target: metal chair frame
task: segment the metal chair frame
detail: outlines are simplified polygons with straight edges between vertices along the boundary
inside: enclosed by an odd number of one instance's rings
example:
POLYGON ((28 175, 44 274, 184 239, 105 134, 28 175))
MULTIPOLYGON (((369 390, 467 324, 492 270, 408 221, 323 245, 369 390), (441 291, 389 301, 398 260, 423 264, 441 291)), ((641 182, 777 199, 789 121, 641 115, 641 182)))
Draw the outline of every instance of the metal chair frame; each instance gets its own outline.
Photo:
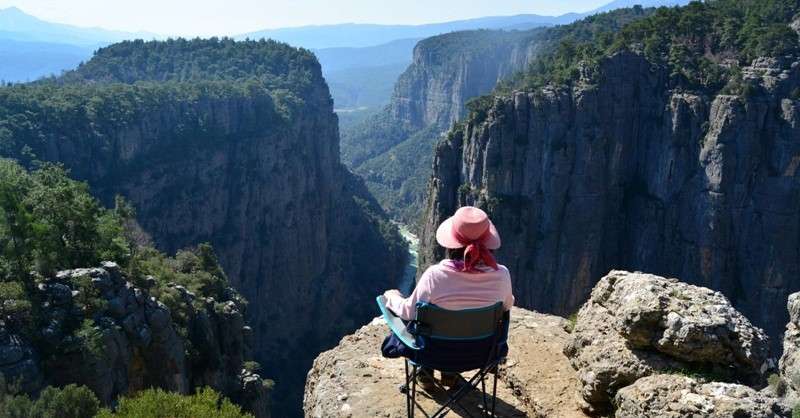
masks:
MULTIPOLYGON (((425 411, 416 399, 417 389, 417 377, 423 373, 427 373, 426 364, 405 358, 405 381, 400 390, 406 397, 407 418, 414 418, 417 410, 421 411, 427 418, 442 418, 455 406, 461 406, 461 410, 469 416, 474 417, 467 408, 460 405, 464 397, 472 391, 478 389, 479 383, 482 397, 483 416, 495 418, 496 414, 497 393, 497 366, 505 359, 498 357, 498 347, 501 342, 501 336, 504 324, 502 320, 497 322, 494 331, 491 336, 491 348, 486 361, 469 380, 465 381, 453 394, 430 376, 437 389, 447 394, 448 399, 437 411, 430 415, 425 411), (492 382, 492 393, 490 401, 486 389, 486 378, 489 373, 493 373, 492 382)), ((418 344, 418 338, 423 334, 417 331, 425 325, 415 320, 407 324, 385 307, 385 298, 379 296, 378 304, 392 332, 414 351, 419 351, 425 349, 418 344)), ((497 308, 497 304, 488 307, 468 310, 471 311, 490 311, 497 308)), ((419 303, 417 309, 433 305, 419 303)), ((447 311, 456 314, 462 311, 447 311)))

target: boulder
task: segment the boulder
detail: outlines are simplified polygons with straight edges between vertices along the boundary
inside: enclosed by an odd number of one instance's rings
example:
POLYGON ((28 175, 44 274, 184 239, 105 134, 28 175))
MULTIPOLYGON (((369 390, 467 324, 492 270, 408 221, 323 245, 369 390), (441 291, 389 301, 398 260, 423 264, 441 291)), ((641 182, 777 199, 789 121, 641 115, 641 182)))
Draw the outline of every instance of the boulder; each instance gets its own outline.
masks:
POLYGON ((790 321, 787 326, 783 343, 783 353, 779 364, 781 376, 787 389, 786 398, 786 403, 790 405, 800 404, 800 292, 792 294, 789 298, 788 307, 790 317, 790 321))
POLYGON ((620 390, 614 398, 616 407, 615 418, 673 418, 696 417, 719 418, 771 418, 788 417, 791 413, 775 399, 746 386, 729 383, 712 382, 704 383, 690 377, 678 375, 657 374, 639 379, 635 383, 620 390))
POLYGON ((752 384, 762 384, 769 351, 768 338, 762 330, 752 325, 721 293, 650 274, 612 271, 595 286, 588 301, 579 311, 573 335, 564 350, 578 374, 582 387, 581 393, 586 409, 595 412, 611 411, 611 401, 618 390, 633 383, 641 378, 663 370, 700 369, 713 372, 727 379, 736 379, 752 384))
POLYGON ((33 348, 17 335, 8 333, 2 321, 0 321, 0 374, 6 383, 11 383, 16 390, 29 393, 36 392, 42 388, 43 376, 38 366, 33 348))

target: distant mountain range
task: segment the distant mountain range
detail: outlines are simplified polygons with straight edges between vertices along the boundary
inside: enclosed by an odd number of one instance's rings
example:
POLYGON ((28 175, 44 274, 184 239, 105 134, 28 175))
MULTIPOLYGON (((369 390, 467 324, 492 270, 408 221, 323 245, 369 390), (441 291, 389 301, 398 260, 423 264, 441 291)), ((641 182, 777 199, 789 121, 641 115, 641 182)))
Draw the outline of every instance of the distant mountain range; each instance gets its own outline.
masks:
POLYGON ((30 15, 15 7, 0 10, 0 39, 30 42, 43 42, 57 44, 64 44, 88 47, 95 47, 129 39, 148 39, 159 38, 158 35, 146 32, 128 32, 108 30, 100 28, 87 28, 45 21, 30 15))
POLYGON ((690 0, 615 0, 597 9, 583 13, 569 13, 558 16, 545 16, 533 14, 523 14, 511 16, 495 16, 421 25, 388 25, 347 23, 343 24, 306 26, 287 28, 269 29, 238 35, 237 39, 249 39, 270 38, 311 49, 342 47, 365 47, 381 45, 399 39, 424 38, 450 32, 466 30, 485 29, 525 30, 536 27, 566 24, 593 14, 636 5, 646 7, 675 6, 688 4, 690 0))
POLYGON ((416 25, 394 25, 360 24, 351 23, 331 25, 307 26, 264 30, 240 35, 235 38, 246 39, 272 38, 295 45, 313 49, 343 47, 368 47, 384 44, 398 39, 423 38, 456 31, 480 29, 503 29, 522 25, 537 26, 547 26, 571 22, 580 17, 579 14, 572 13, 559 16, 543 16, 532 14, 527 14, 511 16, 497 16, 430 24, 416 25))
MULTIPOLYGON (((584 13, 570 13, 559 16, 544 16, 532 14, 485 17, 432 24, 412 25, 343 24, 271 29, 234 36, 235 39, 270 38, 313 50, 319 59, 335 100, 337 109, 374 109, 388 102, 394 81, 411 62, 414 45, 420 39, 448 32, 477 29, 525 30, 535 27, 566 24, 591 14, 638 4, 648 7, 686 4, 690 0, 616 0, 598 9, 584 13)), ((34 80, 43 76, 56 75, 88 59, 97 48, 126 39, 152 39, 165 37, 147 32, 126 32, 95 28, 86 28, 45 21, 30 15, 15 7, 0 9, 0 81, 20 82, 34 80)))
POLYGON ((33 80, 50 75, 58 75, 63 71, 74 67, 91 57, 93 51, 102 46, 128 39, 142 38, 147 39, 159 38, 155 34, 144 32, 126 32, 109 30, 98 28, 86 28, 45 21, 30 15, 15 7, 0 10, 0 81, 16 82, 33 80))

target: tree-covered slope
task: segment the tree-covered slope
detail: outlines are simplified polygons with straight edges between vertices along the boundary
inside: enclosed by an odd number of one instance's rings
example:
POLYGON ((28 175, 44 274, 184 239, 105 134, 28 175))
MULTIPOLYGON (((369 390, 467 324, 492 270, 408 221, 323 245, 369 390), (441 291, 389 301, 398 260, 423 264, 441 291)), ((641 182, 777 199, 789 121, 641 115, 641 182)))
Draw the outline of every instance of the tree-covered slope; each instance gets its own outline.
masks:
MULTIPOLYGON (((119 198, 114 209, 106 209, 90 194, 87 185, 69 179, 64 169, 48 164, 30 173, 10 160, 0 159, 0 301, 0 396, 0 413, 22 416, 26 408, 48 417, 46 403, 56 402, 58 396, 93 400, 95 406, 108 405, 122 395, 156 387, 185 394, 208 385, 264 415, 267 399, 262 398, 268 390, 256 373, 244 372, 252 352, 243 339, 246 332, 242 318, 246 303, 230 286, 210 247, 204 244, 169 258, 143 242, 131 205, 119 198), (28 403, 27 396, 37 396, 44 385, 63 386, 73 384, 86 385, 93 395, 42 392, 51 399, 28 403), (245 389, 243 378, 257 381, 258 388, 245 389)), ((81 406, 63 403, 66 411, 81 406)))
POLYGON ((163 41, 124 41, 98 50, 92 59, 60 77, 60 81, 67 82, 86 81, 132 83, 143 81, 179 81, 259 79, 268 89, 284 89, 300 90, 311 85, 318 76, 319 65, 312 53, 307 50, 294 48, 282 43, 271 40, 239 42, 225 38, 193 39, 189 40, 180 38, 163 41))
POLYGON ((558 42, 557 47, 534 63, 532 68, 501 88, 500 92, 507 92, 511 89, 534 89, 549 84, 564 84, 577 79, 584 73, 593 71, 600 59, 621 50, 630 50, 642 53, 653 64, 669 68, 673 82, 680 88, 718 92, 730 81, 741 81, 740 66, 748 65, 757 57, 778 57, 797 54, 798 49, 797 34, 790 24, 800 8, 800 3, 793 0, 713 0, 703 2, 695 1, 682 8, 660 8, 653 16, 627 25, 615 36, 602 36, 586 38, 570 37, 558 42))

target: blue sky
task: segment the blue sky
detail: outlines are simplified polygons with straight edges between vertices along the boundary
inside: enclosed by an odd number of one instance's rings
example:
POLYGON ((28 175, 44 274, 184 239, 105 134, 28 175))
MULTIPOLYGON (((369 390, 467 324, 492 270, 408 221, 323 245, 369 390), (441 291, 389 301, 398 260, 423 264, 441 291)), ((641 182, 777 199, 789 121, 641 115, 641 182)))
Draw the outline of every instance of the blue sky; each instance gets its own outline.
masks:
POLYGON ((0 0, 0 8, 15 6, 42 19, 83 26, 92 26, 131 31, 144 30, 166 35, 232 35, 266 28, 351 22, 365 23, 412 24, 435 22, 483 16, 529 13, 555 15, 573 11, 583 12, 605 4, 611 0, 399 0, 392 1, 378 0, 301 0, 287 1, 265 0, 0 0))

